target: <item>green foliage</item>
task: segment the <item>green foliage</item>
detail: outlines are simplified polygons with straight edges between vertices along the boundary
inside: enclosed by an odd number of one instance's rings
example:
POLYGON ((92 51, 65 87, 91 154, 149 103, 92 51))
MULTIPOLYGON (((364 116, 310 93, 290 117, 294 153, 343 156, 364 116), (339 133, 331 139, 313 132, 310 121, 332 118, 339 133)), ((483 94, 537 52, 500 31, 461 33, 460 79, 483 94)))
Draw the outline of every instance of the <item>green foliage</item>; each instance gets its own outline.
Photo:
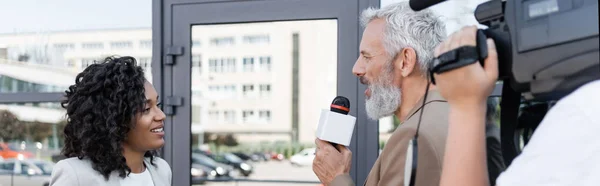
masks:
POLYGON ((56 124, 37 122, 39 121, 28 122, 19 120, 16 115, 6 110, 0 110, 0 129, 0 139, 7 141, 30 141, 39 142, 52 137, 53 133, 52 129, 55 124, 57 128, 57 138, 60 139, 59 143, 63 140, 63 130, 66 125, 66 121, 62 121, 56 124))
POLYGON ((9 111, 5 110, 0 110, 0 130, 0 139, 7 141, 16 140, 23 140, 25 137, 25 128, 18 119, 16 115, 15 115, 9 111))
POLYGON ((393 127, 387 132, 392 133, 400 124, 401 126, 401 122, 394 114, 393 119, 393 127))

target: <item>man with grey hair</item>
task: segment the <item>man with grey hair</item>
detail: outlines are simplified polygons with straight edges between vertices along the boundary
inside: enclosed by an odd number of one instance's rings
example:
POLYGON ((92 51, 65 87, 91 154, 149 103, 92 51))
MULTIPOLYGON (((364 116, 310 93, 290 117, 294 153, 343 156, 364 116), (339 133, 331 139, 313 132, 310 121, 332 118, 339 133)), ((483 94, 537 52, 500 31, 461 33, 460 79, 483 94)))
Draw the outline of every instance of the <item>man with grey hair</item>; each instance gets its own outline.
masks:
MULTIPOLYGON (((377 119, 394 114, 402 123, 393 133, 374 165, 364 185, 371 186, 392 185, 396 186, 403 185, 413 182, 417 185, 438 185, 440 180, 448 126, 449 106, 437 91, 435 87, 428 82, 427 69, 433 57, 435 47, 444 40, 446 35, 445 26, 430 10, 415 12, 410 8, 407 2, 396 3, 379 10, 370 8, 362 12, 361 23, 365 28, 360 45, 360 55, 353 68, 353 73, 360 78, 360 82, 369 86, 365 91, 366 101, 366 111, 368 116, 373 119, 377 119), (417 166, 413 168, 413 163, 406 161, 414 159, 412 149, 417 149, 417 166), (409 145, 417 133, 418 148, 414 148, 409 145)), ((349 174, 352 153, 346 147, 339 145, 335 147, 324 141, 316 139, 317 149, 316 156, 313 162, 313 170, 324 185, 335 186, 346 186, 354 184, 349 174)))

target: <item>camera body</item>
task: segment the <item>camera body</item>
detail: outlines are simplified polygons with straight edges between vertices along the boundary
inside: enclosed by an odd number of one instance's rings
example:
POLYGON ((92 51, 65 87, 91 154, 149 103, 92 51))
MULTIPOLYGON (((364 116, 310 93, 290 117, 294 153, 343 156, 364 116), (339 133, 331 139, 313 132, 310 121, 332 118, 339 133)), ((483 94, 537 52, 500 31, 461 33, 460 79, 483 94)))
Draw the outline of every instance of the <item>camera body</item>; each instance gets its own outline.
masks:
MULTIPOLYGON (((495 41, 499 59, 500 79, 504 81, 504 86, 508 85, 516 92, 520 93, 528 100, 557 100, 571 92, 583 84, 600 78, 598 7, 598 0, 491 0, 479 5, 475 11, 475 17, 479 23, 489 27, 484 32, 487 38, 491 38, 495 41)), ((416 12, 445 0, 411 0, 410 5, 416 12)))
POLYGON ((475 12, 476 19, 482 24, 487 25, 486 35, 494 39, 497 44, 499 59, 500 76, 505 82, 509 81, 512 88, 517 92, 523 93, 524 99, 547 100, 555 100, 566 95, 585 83, 600 78, 598 11, 598 0, 510 0, 506 1, 492 0, 478 6, 475 12))
MULTIPOLYGON (((598 0, 491 0, 479 5, 475 11, 475 16, 478 22, 489 27, 484 32, 485 36, 495 41, 499 60, 499 79, 503 81, 501 108, 501 128, 502 148, 505 164, 509 165, 520 152, 520 142, 516 131, 526 123, 519 123, 519 108, 522 101, 535 102, 551 102, 562 98, 586 83, 600 79, 600 62, 598 0)), ((426 8, 445 0, 410 0, 410 7, 416 11, 426 8)), ((526 125, 538 126, 534 123, 526 125)))

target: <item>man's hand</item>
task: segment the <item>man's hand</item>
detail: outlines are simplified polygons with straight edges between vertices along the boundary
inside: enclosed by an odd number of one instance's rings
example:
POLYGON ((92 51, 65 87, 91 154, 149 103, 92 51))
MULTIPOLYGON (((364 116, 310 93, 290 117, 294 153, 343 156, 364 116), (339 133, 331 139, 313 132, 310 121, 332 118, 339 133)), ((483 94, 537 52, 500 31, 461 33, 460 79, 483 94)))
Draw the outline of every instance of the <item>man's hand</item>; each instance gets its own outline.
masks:
POLYGON ((317 146, 316 151, 315 158, 313 161, 313 170, 314 172, 322 183, 327 186, 339 175, 347 174, 350 172, 352 156, 352 152, 346 147, 342 145, 337 145, 337 147, 333 147, 330 143, 316 138, 315 142, 317 146))
MULTIPOLYGON (((484 67, 481 66, 479 62, 446 72, 439 74, 434 74, 436 80, 436 84, 442 96, 448 101, 450 105, 457 106, 462 106, 466 104, 477 104, 484 103, 495 87, 495 83, 498 77, 498 63, 496 47, 492 39, 487 39, 488 55, 484 62, 484 67)), ((476 46, 476 35, 477 27, 473 26, 468 26, 454 33, 446 40, 439 45, 435 50, 435 56, 437 57, 442 54, 460 47, 469 45, 476 46)))

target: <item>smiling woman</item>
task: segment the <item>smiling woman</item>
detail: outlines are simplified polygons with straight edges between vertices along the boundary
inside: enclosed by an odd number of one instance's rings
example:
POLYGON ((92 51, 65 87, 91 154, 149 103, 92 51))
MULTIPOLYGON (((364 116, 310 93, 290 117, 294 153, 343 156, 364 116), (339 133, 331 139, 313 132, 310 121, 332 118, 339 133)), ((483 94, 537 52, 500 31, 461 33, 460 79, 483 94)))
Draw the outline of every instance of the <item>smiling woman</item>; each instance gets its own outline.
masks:
POLYGON ((131 57, 109 57, 100 63, 91 65, 76 77, 75 84, 70 86, 66 93, 66 99, 61 104, 67 110, 67 124, 64 131, 65 137, 65 146, 62 153, 68 158, 57 163, 53 171, 51 185, 120 185, 171 185, 171 169, 165 161, 155 156, 155 151, 164 145, 163 122, 166 116, 159 107, 157 91, 145 78, 142 68, 136 65, 135 59, 131 57))

